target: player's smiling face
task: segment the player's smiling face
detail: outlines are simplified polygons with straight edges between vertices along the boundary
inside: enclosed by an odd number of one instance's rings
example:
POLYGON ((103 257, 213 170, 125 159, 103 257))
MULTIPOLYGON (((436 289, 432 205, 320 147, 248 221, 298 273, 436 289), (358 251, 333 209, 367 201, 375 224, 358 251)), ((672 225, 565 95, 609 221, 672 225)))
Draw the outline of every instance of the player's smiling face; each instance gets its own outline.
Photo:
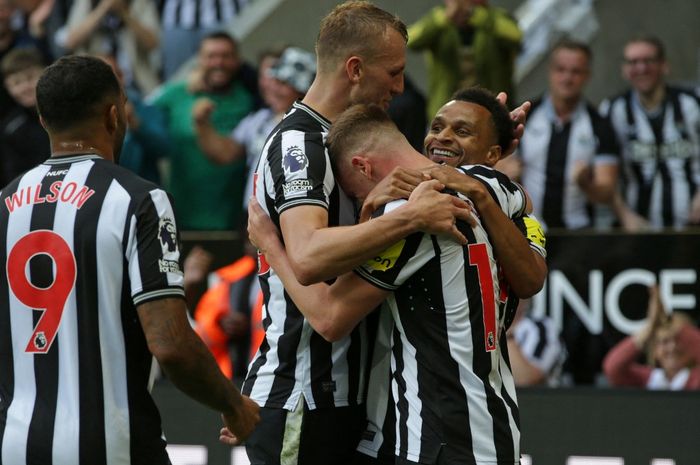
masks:
POLYGON ((454 166, 458 166, 466 164, 487 164, 489 152, 492 146, 496 144, 496 140, 490 112, 480 105, 468 102, 453 100, 444 105, 438 112, 432 121, 424 142, 424 152, 433 161, 454 166))

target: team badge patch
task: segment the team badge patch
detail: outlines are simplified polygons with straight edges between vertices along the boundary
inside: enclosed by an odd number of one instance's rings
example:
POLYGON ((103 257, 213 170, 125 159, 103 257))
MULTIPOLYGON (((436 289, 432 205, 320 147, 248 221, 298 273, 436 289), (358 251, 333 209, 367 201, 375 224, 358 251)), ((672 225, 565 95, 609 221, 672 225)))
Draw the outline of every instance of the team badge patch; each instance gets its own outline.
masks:
POLYGON ((287 149, 283 157, 283 168, 285 173, 288 174, 298 172, 306 169, 309 163, 308 158, 299 146, 289 146, 287 149))
POLYGON ((164 255, 170 252, 177 252, 177 241, 176 230, 174 222, 172 219, 166 217, 159 220, 159 231, 158 235, 162 250, 164 255))

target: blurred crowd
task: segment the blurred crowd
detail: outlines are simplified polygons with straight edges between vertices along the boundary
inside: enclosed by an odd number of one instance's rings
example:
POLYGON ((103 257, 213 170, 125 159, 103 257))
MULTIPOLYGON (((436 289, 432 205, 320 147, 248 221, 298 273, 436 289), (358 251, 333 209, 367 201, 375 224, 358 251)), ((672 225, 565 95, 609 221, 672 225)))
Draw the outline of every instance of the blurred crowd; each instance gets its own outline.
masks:
MULTIPOLYGON (((59 56, 71 53, 89 53, 107 60, 123 83, 128 96, 127 115, 129 126, 119 163, 154 183, 164 186, 173 196, 181 230, 236 231, 243 224, 257 160, 270 133, 295 100, 302 98, 313 81, 316 63, 314 54, 298 47, 271 43, 254 65, 243 61, 238 40, 222 30, 246 7, 246 0, 0 0, 0 187, 50 155, 49 141, 36 113, 34 89, 42 69, 59 56), (177 73, 193 56, 197 64, 184 73, 177 73)), ((622 51, 622 73, 629 86, 596 106, 584 96, 593 68, 592 50, 584 43, 565 39, 553 46, 548 58, 548 80, 532 107, 518 151, 496 167, 524 186, 533 200, 534 212, 546 229, 647 231, 670 227, 679 230, 700 224, 700 98, 694 92, 665 82, 669 67, 663 43, 654 36, 630 37, 622 51)), ((408 49, 424 54, 429 77, 425 96, 406 75, 403 94, 394 97, 388 113, 415 148, 422 151, 428 122, 456 90, 475 85, 508 93, 510 104, 515 103, 514 65, 523 36, 510 12, 489 5, 487 0, 443 0, 410 27, 408 49)), ((211 273, 212 254, 197 246, 186 260, 186 278, 193 287, 209 279, 211 286, 205 295, 190 302, 200 335, 210 346, 225 373, 238 378, 245 375, 245 368, 260 339, 262 307, 253 251, 248 250, 239 261, 211 273)), ((694 324, 681 317, 668 318, 657 290, 651 289, 648 325, 642 334, 624 340, 605 359, 604 370, 610 384, 676 389, 700 387, 697 366, 700 343, 694 324)), ((509 349, 517 382, 523 385, 559 385, 566 351, 553 322, 530 317, 524 304, 509 333, 509 349)))

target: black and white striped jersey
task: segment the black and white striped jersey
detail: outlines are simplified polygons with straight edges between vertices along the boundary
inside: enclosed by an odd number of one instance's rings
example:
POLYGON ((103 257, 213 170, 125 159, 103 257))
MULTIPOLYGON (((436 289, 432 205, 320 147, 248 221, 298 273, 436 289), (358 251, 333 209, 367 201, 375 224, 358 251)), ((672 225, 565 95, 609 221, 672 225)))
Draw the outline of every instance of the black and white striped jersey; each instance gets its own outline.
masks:
MULTIPOLYGON (((364 371, 367 354, 365 324, 360 324, 348 337, 331 344, 314 331, 287 294, 279 278, 261 259, 260 277, 265 303, 263 317, 265 336, 258 351, 250 365, 243 392, 264 407, 292 409, 296 406, 299 396, 303 395, 310 409, 338 406, 357 405, 363 401, 364 371)), ((353 204, 335 182, 324 144, 331 123, 307 106, 298 101, 268 138, 256 170, 255 195, 259 203, 279 228, 279 215, 285 210, 300 205, 315 205, 328 210, 329 226, 356 224, 353 204)))
POLYGON ((565 361, 567 352, 559 331, 551 318, 547 317, 537 318, 529 316, 524 316, 515 325, 512 331, 515 341, 523 355, 527 360, 545 374, 545 382, 547 386, 554 387, 559 386, 562 369, 565 361))
MULTIPOLYGON (((479 224, 473 228, 461 223, 460 228, 470 242, 464 247, 446 238, 417 233, 402 240, 356 270, 359 275, 374 285, 393 292, 384 304, 392 313, 395 325, 390 337, 391 355, 391 392, 385 393, 382 386, 370 385, 370 392, 378 389, 377 409, 384 418, 372 418, 358 450, 373 457, 386 451, 387 444, 393 443, 395 455, 414 462, 433 463, 439 454, 451 463, 519 463, 519 421, 514 382, 508 362, 505 335, 507 301, 496 260, 485 229, 479 224), (393 402, 393 408, 381 410, 381 399, 393 402)), ((492 195, 510 218, 523 216, 525 200, 521 189, 500 173, 481 165, 466 170, 487 184, 492 195)), ((379 213, 386 213, 402 204, 402 199, 386 205, 379 213)), ((386 372, 381 364, 375 362, 374 368, 386 372)), ((369 394, 368 403, 375 402, 369 394)))
POLYGON ((630 208, 649 220, 653 227, 670 227, 681 228, 687 225, 692 199, 700 184, 700 103, 696 94, 674 87, 667 87, 665 100, 657 111, 650 113, 643 110, 636 92, 630 91, 601 104, 601 113, 607 116, 611 122, 622 150, 624 183, 624 197, 630 208))
POLYGON ((161 17, 163 28, 170 28, 178 27, 184 29, 202 29, 213 28, 227 24, 236 16, 240 13, 241 9, 248 3, 248 0, 163 0, 161 17))
POLYGON ((169 197, 164 191, 95 154, 51 158, 10 183, 0 194, 0 260, 7 272, 0 282, 0 464, 104 464, 109 463, 168 464, 158 411, 150 395, 151 356, 136 312, 136 305, 163 297, 184 296, 176 223, 169 197))
POLYGON ((517 155, 522 161, 523 166, 521 178, 522 184, 531 197, 535 214, 547 228, 561 228, 574 229, 594 226, 594 210, 587 197, 573 178, 575 169, 579 163, 588 166, 608 164, 618 165, 619 159, 619 151, 613 130, 608 122, 588 103, 582 100, 568 122, 562 123, 555 113, 550 97, 546 96, 533 104, 517 155))

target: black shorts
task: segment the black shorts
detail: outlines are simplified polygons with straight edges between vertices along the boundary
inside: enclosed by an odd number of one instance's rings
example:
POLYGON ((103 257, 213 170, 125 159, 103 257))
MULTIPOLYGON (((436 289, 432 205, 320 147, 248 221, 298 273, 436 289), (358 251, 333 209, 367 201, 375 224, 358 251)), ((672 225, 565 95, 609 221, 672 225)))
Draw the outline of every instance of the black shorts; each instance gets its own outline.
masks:
POLYGON ((365 424, 366 411, 364 405, 359 406, 328 408, 310 410, 302 399, 294 411, 274 408, 260 408, 261 420, 252 434, 246 441, 246 449, 251 465, 279 465, 283 463, 296 463, 300 465, 323 465, 327 464, 350 465, 355 457, 355 451, 365 424))

